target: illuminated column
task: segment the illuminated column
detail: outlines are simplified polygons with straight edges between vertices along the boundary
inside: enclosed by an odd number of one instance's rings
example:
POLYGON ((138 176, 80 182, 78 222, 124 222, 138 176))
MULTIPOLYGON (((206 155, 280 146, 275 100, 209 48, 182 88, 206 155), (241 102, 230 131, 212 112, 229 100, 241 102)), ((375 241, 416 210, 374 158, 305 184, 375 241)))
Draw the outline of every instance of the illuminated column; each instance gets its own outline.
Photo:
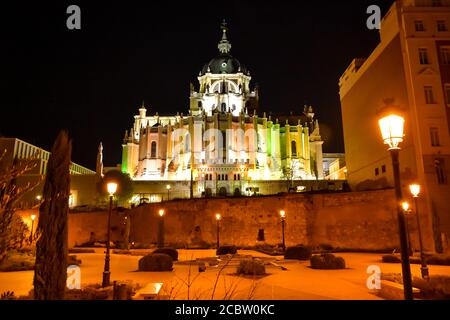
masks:
POLYGON ((272 131, 273 123, 271 120, 270 115, 269 117, 269 121, 267 121, 267 126, 266 124, 267 131, 266 129, 267 135, 267 155, 268 157, 272 156, 273 152, 272 145, 272 131))
POLYGON ((307 176, 311 176, 311 168, 310 157, 309 134, 309 130, 307 126, 303 127, 303 153, 305 161, 305 172, 307 176))
POLYGON ((323 141, 314 141, 312 142, 311 143, 311 149, 314 150, 313 155, 314 153, 314 158, 317 168, 318 179, 323 179, 323 156, 322 149, 323 141))
POLYGON ((288 122, 288 120, 286 120, 285 128, 285 132, 286 156, 286 165, 288 168, 291 164, 292 153, 291 146, 291 139, 290 126, 288 122))

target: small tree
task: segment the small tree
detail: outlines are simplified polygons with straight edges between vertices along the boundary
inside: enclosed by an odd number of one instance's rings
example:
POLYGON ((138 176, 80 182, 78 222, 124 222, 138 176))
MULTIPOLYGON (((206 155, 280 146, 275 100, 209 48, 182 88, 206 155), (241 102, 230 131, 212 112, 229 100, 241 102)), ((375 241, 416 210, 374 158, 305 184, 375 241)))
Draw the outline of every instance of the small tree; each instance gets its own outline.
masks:
POLYGON ((124 202, 128 201, 131 197, 133 192, 133 188, 132 181, 129 175, 122 172, 118 170, 113 170, 106 172, 101 181, 97 185, 97 189, 102 199, 107 199, 109 196, 107 192, 107 183, 114 182, 118 184, 117 190, 115 196, 119 201, 124 202))
POLYGON ((64 294, 66 286, 67 272, 67 253, 68 231, 67 229, 70 187, 71 142, 66 131, 61 131, 58 136, 52 148, 52 152, 48 162, 47 171, 43 193, 43 201, 39 210, 39 221, 37 229, 38 237, 36 252, 36 263, 34 279, 34 295, 36 300, 59 300, 64 299, 64 294))
POLYGON ((284 167, 282 172, 283 176, 283 177, 286 181, 286 184, 287 192, 289 192, 291 187, 292 187, 292 182, 294 179, 294 168, 292 167, 284 167))
POLYGON ((8 250, 15 248, 17 244, 16 240, 17 236, 16 232, 18 224, 16 215, 15 214, 17 203, 23 195, 37 186, 40 182, 40 180, 33 183, 30 182, 23 186, 19 186, 16 179, 33 169, 37 164, 35 160, 35 156, 29 159, 23 160, 14 160, 12 165, 8 165, 4 164, 6 154, 7 150, 3 150, 0 155, 0 168, 0 263, 6 258, 8 250))

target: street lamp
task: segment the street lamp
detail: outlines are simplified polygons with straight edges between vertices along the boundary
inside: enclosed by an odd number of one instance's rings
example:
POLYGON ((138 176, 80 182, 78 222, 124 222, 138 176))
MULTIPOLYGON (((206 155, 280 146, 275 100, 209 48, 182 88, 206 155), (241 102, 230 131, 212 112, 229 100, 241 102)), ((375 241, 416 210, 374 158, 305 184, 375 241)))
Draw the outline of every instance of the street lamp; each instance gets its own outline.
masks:
POLYGON ((408 254, 411 256, 413 256, 413 252, 410 239, 410 234, 408 218, 411 211, 410 206, 408 202, 404 201, 403 203, 402 201, 402 207, 404 211, 405 219, 405 223, 407 239, 408 247, 408 254))
POLYGON ((33 231, 34 223, 36 216, 37 215, 32 214, 31 217, 31 222, 32 220, 31 226, 31 230, 29 240, 30 245, 32 244, 33 238, 33 231))
POLYGON ((417 200, 419 196, 421 188, 419 184, 411 184, 409 187, 412 195, 414 199, 415 211, 419 237, 420 252, 421 268, 421 274, 423 279, 429 279, 429 272, 424 255, 423 245, 419 215, 419 210, 417 200))
POLYGON ((170 193, 171 185, 167 184, 169 185, 166 185, 166 187, 168 196, 167 200, 168 199, 169 202, 170 198, 170 193))
POLYGON ((402 272, 404 291, 404 296, 406 300, 413 300, 411 274, 408 250, 408 245, 406 231, 405 217, 402 211, 401 203, 402 201, 402 195, 400 179, 399 156, 399 145, 403 140, 404 117, 394 114, 385 116, 379 120, 379 125, 384 143, 388 145, 392 160, 396 199, 398 225, 401 250, 402 272))
POLYGON ((280 210, 279 213, 281 218, 282 234, 282 248, 284 252, 286 250, 285 241, 285 218, 286 214, 284 210, 280 210))
POLYGON ((107 190, 109 194, 109 207, 108 222, 107 237, 106 248, 105 261, 103 275, 102 287, 105 287, 110 286, 110 255, 111 227, 111 223, 112 207, 114 194, 116 193, 118 185, 114 182, 110 182, 108 183, 107 184, 107 190))
POLYGON ((158 212, 159 216, 160 216, 158 232, 158 248, 163 248, 164 246, 164 219, 165 211, 162 209, 161 208, 158 212))
POLYGON ((217 249, 219 249, 220 245, 220 221, 222 217, 221 216, 218 212, 215 216, 216 218, 216 229, 217 227, 216 236, 217 236, 216 245, 217 249))

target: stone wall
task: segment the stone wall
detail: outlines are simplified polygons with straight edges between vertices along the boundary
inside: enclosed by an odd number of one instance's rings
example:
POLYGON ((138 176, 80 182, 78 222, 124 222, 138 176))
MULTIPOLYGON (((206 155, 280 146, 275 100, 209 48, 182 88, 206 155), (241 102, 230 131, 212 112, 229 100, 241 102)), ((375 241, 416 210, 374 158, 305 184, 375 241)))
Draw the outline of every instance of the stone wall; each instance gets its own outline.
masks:
MULTIPOLYGON (((305 194, 293 194, 269 197, 180 200, 142 206, 129 211, 131 218, 131 232, 130 241, 147 244, 156 243, 159 218, 158 213, 159 209, 165 209, 165 242, 172 245, 196 245, 204 243, 215 244, 216 238, 216 225, 215 214, 219 212, 222 216, 220 237, 222 244, 233 244, 241 246, 252 246, 258 243, 257 239, 259 230, 264 230, 265 242, 271 244, 281 243, 281 226, 278 212, 281 208, 286 211, 286 245, 303 244, 315 245, 328 244, 339 248, 373 250, 398 247, 398 233, 393 190, 309 195, 305 194)), ((69 226, 69 245, 72 246, 86 242, 93 236, 98 240, 105 240, 106 234, 107 212, 96 212, 92 213, 70 213, 69 226)), ((125 213, 114 213, 112 221, 112 240, 120 240, 123 236, 125 225, 125 213)), ((413 246, 416 241, 416 228, 412 225, 411 230, 413 246)), ((431 239, 429 230, 424 230, 424 239, 431 239)), ((426 245, 431 249, 432 243, 426 245)))

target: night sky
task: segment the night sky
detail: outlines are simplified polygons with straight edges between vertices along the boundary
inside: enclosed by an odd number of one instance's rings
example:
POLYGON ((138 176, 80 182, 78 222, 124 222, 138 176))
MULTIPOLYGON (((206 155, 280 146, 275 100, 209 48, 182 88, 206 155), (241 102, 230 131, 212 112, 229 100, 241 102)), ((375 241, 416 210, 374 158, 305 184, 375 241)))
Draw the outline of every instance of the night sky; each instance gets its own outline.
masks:
POLYGON ((169 115, 178 112, 187 114, 189 106, 189 83, 193 82, 198 90, 196 78, 203 65, 218 54, 217 45, 221 35, 220 24, 223 19, 227 19, 233 55, 251 71, 252 83, 260 85, 261 111, 277 113, 301 112, 305 103, 313 105, 321 125, 325 152, 344 152, 338 90, 338 80, 354 57, 368 56, 380 40, 378 31, 366 29, 367 5, 378 4, 384 15, 393 0, 329 1, 251 1, 186 1, 182 2, 170 1, 90 1, 56 2, 39 1, 33 4, 16 1, 11 4, 2 3, 0 22, 1 60, 0 135, 19 138, 48 150, 60 129, 67 128, 73 140, 73 161, 94 169, 98 143, 103 141, 105 166, 113 166, 121 161, 121 145, 124 131, 130 128, 138 108, 144 99, 149 114, 169 115), (81 7, 81 30, 67 30, 66 25, 66 9, 72 3, 81 7))

